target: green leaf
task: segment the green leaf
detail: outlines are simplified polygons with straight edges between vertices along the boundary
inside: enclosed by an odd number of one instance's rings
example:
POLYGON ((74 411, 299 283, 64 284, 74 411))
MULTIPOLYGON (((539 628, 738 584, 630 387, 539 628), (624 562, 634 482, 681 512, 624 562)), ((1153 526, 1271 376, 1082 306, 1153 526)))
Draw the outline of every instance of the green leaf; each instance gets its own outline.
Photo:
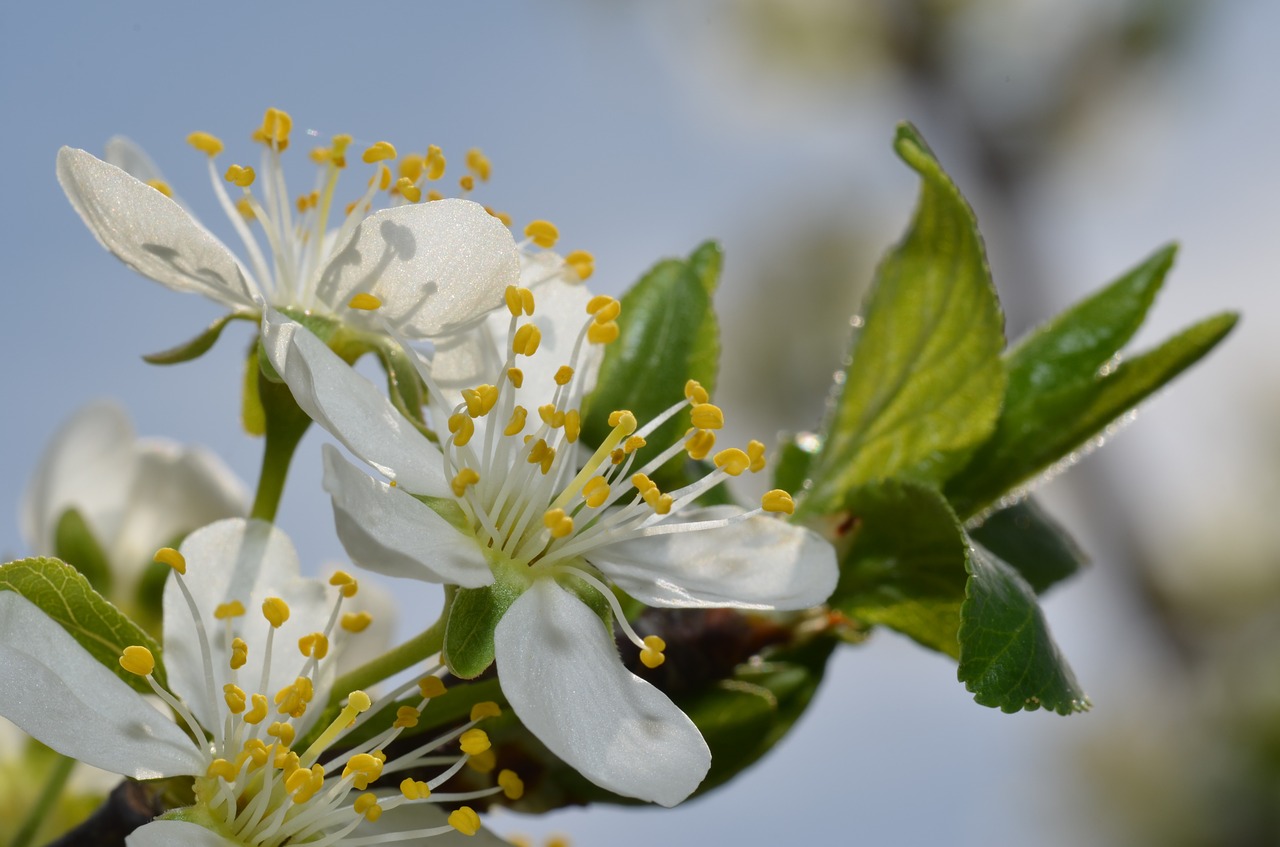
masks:
POLYGON ((966 541, 958 520, 938 491, 915 483, 892 480, 857 488, 847 494, 843 506, 853 522, 848 543, 841 546, 840 578, 829 604, 857 620, 888 626, 935 650, 958 658, 960 649, 957 639, 966 584, 966 541))
POLYGON ((216 319, 202 332, 188 341, 166 350, 141 357, 148 363, 158 365, 170 365, 194 360, 206 353, 216 342, 227 325, 234 320, 255 320, 257 316, 240 313, 232 313, 216 319))
POLYGON ((1063 715, 1087 710, 1091 706, 1050 634, 1032 588, 1016 570, 980 546, 970 547, 968 594, 961 613, 959 678, 979 704, 1009 712, 1045 708, 1063 715))
POLYGON ((110 562, 86 521, 77 509, 70 508, 62 513, 55 528, 54 551, 58 558, 74 567, 86 578, 94 590, 102 594, 110 594, 112 579, 110 562))
POLYGON ((901 125, 894 145, 899 156, 922 177, 919 202, 906 236, 880 263, 865 309, 865 321, 855 338, 839 397, 827 425, 823 451, 814 465, 813 487, 802 506, 807 512, 829 513, 845 491, 878 478, 905 477, 927 482, 943 482, 992 433, 1004 394, 1005 376, 999 357, 1004 345, 1001 313, 972 211, 912 126, 901 125))
POLYGON ((974 456, 968 467, 947 486, 946 493, 960 515, 969 517, 1009 492, 1013 492, 1099 435, 1111 423, 1207 354, 1231 331, 1238 319, 1235 314, 1224 313, 1197 323, 1152 350, 1085 379, 1040 392, 1002 417, 994 435, 974 456))
POLYGON ((163 686, 166 679, 159 645, 144 631, 93 589, 86 578, 69 565, 56 559, 40 557, 14 561, 0 567, 0 590, 15 591, 37 606, 59 624, 97 660, 137 691, 150 694, 152 690, 145 680, 124 670, 118 660, 127 646, 140 645, 150 650, 156 660, 155 679, 163 686))
POLYGON ((451 674, 462 679, 473 679, 485 671, 494 661, 494 632, 498 623, 509 608, 528 586, 528 578, 516 572, 517 565, 503 563, 493 568, 496 582, 481 588, 458 588, 450 605, 444 639, 443 658, 451 674))
MULTIPOLYGON (((710 297, 719 267, 719 248, 711 242, 700 247, 688 260, 667 259, 654 267, 621 299, 620 338, 606 349, 596 388, 585 404, 584 441, 598 445, 609 433, 608 417, 614 409, 631 409, 641 426, 683 398, 686 381, 695 378, 711 391, 715 383, 719 350, 718 333, 710 297)), ((687 411, 681 413, 647 437, 649 444, 636 459, 638 467, 684 434, 690 424, 687 411)), ((665 487, 683 484, 682 463, 671 461, 654 480, 665 487)))
POLYGON ((1029 498, 995 512, 985 518, 980 526, 970 529, 970 536, 1005 562, 1014 567, 1039 595, 1054 584, 1074 574, 1088 563, 1088 558, 1064 529, 1033 498, 1029 498))

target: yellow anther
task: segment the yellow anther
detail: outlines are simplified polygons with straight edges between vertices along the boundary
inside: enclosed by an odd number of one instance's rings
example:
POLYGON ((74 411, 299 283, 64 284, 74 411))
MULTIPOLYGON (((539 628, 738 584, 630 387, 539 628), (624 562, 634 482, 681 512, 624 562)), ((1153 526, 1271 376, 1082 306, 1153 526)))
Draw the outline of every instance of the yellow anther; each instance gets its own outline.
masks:
POLYGON ((501 713, 501 709, 497 703, 492 701, 484 701, 474 704, 470 712, 470 721, 477 721, 485 718, 498 717, 501 713))
POLYGON ((268 700, 263 694, 255 693, 249 697, 252 705, 249 711, 245 713, 244 720, 248 723, 256 725, 266 718, 268 710, 268 700))
POLYGON ((233 600, 228 602, 219 604, 215 607, 214 614, 215 619, 222 620, 243 616, 246 613, 243 605, 239 600, 233 600))
POLYGON ((145 183, 165 196, 172 199, 174 195, 171 186, 163 180, 157 179, 151 179, 145 183))
POLYGON ((419 692, 424 699, 428 699, 441 696, 446 692, 446 688, 443 682, 439 677, 431 676, 427 676, 418 681, 419 692))
POLYGON ((539 438, 534 444, 527 459, 529 464, 543 465, 544 474, 549 464, 549 460, 554 458, 555 451, 548 445, 545 439, 539 438))
POLYGON ((509 228, 511 227, 513 222, 511 216, 504 212, 495 210, 487 206, 484 207, 486 212, 500 221, 505 226, 509 228))
POLYGON ((708 430, 695 429, 686 440, 685 448, 689 456, 694 459, 700 461, 706 458, 714 447, 716 439, 715 433, 708 430))
POLYGON ((466 152, 466 162, 467 166, 477 178, 484 182, 489 180, 491 173, 491 164, 489 160, 479 148, 472 148, 466 152))
POLYGON ((751 461, 749 469, 753 473, 757 473, 766 467, 766 460, 765 456, 766 448, 764 444, 757 440, 750 440, 746 449, 751 461))
POLYGON ((422 192, 408 177, 402 177, 396 182, 394 190, 411 202, 416 203, 420 201, 422 197, 422 192))
POLYGON ((285 780, 285 788, 287 793, 295 795, 310 787, 311 779, 311 773, 309 769, 303 769, 299 767, 291 772, 285 780))
POLYGON ((651 507, 656 514, 663 515, 669 514, 674 502, 674 498, 669 494, 660 492, 656 486, 648 491, 643 496, 644 501, 651 507))
POLYGON ((512 345, 514 354, 519 355, 532 356, 538 349, 541 339, 541 330, 534 324, 528 323, 519 327, 515 332, 512 345))
POLYGON ((472 175, 468 174, 459 178, 459 186, 463 193, 474 191, 475 181, 472 175))
POLYGON ((425 161, 427 176, 428 180, 438 180, 443 176, 446 166, 446 160, 442 153, 441 148, 435 145, 429 145, 425 161))
POLYGON ((520 433, 524 429, 527 418, 527 410, 522 406, 517 405, 513 410, 511 417, 503 432, 505 436, 512 437, 520 433))
POLYGON ((358 633, 362 632, 372 623, 373 619, 372 615, 366 611, 351 613, 344 613, 341 618, 340 625, 344 631, 354 633, 358 633))
POLYGON ((582 493, 587 506, 591 508, 599 508, 607 500, 610 493, 610 487, 603 477, 598 476, 592 478, 584 485, 582 493))
POLYGON ((215 136, 205 132, 197 131, 188 135, 187 142, 196 149, 207 154, 211 157, 218 155, 224 148, 223 142, 215 136))
POLYGON ((699 403, 693 406, 691 413, 693 426, 699 429, 713 430, 722 428, 724 424, 723 412, 719 407, 709 403, 699 403))
POLYGON ((226 782, 233 782, 237 775, 239 769, 230 761, 224 758, 216 758, 209 765, 206 772, 206 776, 212 778, 219 778, 226 782))
POLYGON ((246 221, 254 221, 256 217, 252 202, 248 196, 241 196, 235 203, 235 208, 246 221))
POLYGON ((462 733, 458 741, 463 752, 469 755, 476 755, 490 749, 491 745, 487 732, 478 728, 472 728, 462 733))
POLYGON ((378 798, 372 793, 366 793, 359 796, 353 804, 353 811, 357 814, 365 815, 367 819, 371 821, 376 820, 376 818, 369 818, 368 813, 378 807, 378 798))
POLYGON ((416 726, 420 717, 420 712, 416 709, 410 706, 402 706, 397 709, 396 717, 393 723, 393 727, 398 728, 412 728, 416 726))
POLYGON ((643 639, 644 647, 640 652, 640 661, 648 668, 653 669, 663 665, 665 658, 664 651, 666 647, 665 641, 656 635, 649 635, 643 639))
POLYGON ((327 656, 329 648, 329 641, 323 633, 315 632, 304 636, 299 639, 299 649, 303 656, 320 660, 327 656))
POLYGON ((348 303, 349 308, 365 311, 373 311, 378 309, 382 306, 382 302, 380 298, 370 293, 362 292, 353 296, 348 303))
POLYGON ((237 670, 247 662, 247 644, 243 639, 236 637, 232 641, 231 655, 229 664, 231 669, 237 670))
POLYGON ((522 370, 520 368, 512 367, 506 371, 508 381, 512 384, 514 388, 518 389, 522 387, 524 375, 522 370))
POLYGON ((608 297, 608 301, 604 303, 597 309, 593 313, 593 320, 598 324, 604 324, 617 319, 621 312, 621 305, 619 301, 608 297))
POLYGON ((253 140, 264 143, 269 146, 274 145, 276 149, 282 151, 287 148, 292 124, 291 116, 282 110, 274 108, 268 108, 265 112, 262 127, 253 134, 253 140))
POLYGON ((600 323, 592 322, 587 331, 587 338, 590 343, 606 345, 615 341, 620 335, 620 328, 616 321, 611 321, 606 323, 600 323))
POLYGON ((484 384, 472 389, 464 389, 461 393, 467 407, 467 413, 473 418, 481 417, 489 413, 495 406, 499 398, 499 391, 495 385, 484 384))
POLYGON ((717 453, 713 460, 716 467, 721 469, 731 476, 738 476, 750 467, 751 460, 747 453, 738 448, 727 448, 717 453))
POLYGON ((261 739, 255 738, 251 738, 244 743, 244 752, 248 754, 255 768, 260 768, 265 765, 271 754, 274 745, 267 746, 261 739))
POLYGON ((385 165, 380 165, 377 174, 370 180, 369 184, 373 185, 376 180, 379 190, 385 191, 389 189, 392 184, 393 176, 390 168, 385 165))
POLYGON ((495 753, 491 748, 477 755, 470 756, 466 761, 466 765, 469 769, 482 774, 487 774, 493 771, 496 767, 497 761, 495 753))
POLYGON ((762 496, 761 507, 764 511, 772 513, 781 513, 790 515, 794 513, 794 502, 790 494, 784 490, 775 489, 767 492, 762 496))
POLYGON ((255 170, 251 167, 243 167, 237 164, 232 164, 226 171, 224 175, 225 180, 242 188, 247 188, 252 185, 255 180, 256 176, 255 170))
POLYGON ((402 794, 406 799, 413 800, 427 799, 432 794, 428 783, 421 781, 415 781, 410 777, 406 777, 399 785, 402 794))
POLYGON ((626 438, 621 448, 626 456, 645 446, 647 443, 646 439, 637 435, 633 435, 626 438))
POLYGON ((516 773, 508 769, 504 769, 499 773, 497 781, 507 799, 512 800, 517 800, 521 798, 524 792, 524 785, 522 781, 516 773))
POLYGON ((456 497, 463 497, 467 487, 474 485, 479 482, 480 477, 477 471, 471 468, 464 467, 456 474, 451 483, 451 489, 456 497))
POLYGON ((381 774, 383 765, 383 760, 374 755, 362 753, 351 757, 341 774, 344 778, 350 775, 355 774, 354 784, 357 789, 362 791, 367 788, 369 783, 376 781, 381 774))
POLYGON ((440 192, 436 190, 429 190, 427 193, 427 200, 430 202, 439 200, 444 199, 444 195, 440 192))
POLYGON ((571 380, 574 374, 574 369, 566 364, 559 367, 554 376, 554 380, 557 385, 562 386, 567 385, 571 380))
POLYGON ((565 413, 564 428, 566 439, 570 444, 576 443, 581 431, 581 417, 580 412, 576 409, 572 409, 565 413))
POLYGON ((657 485, 644 473, 634 473, 631 478, 631 483, 643 497, 650 490, 657 489, 657 485))
POLYGON ((295 736, 295 730, 292 724, 284 722, 274 722, 268 727, 267 734, 278 739, 282 745, 287 746, 291 744, 295 736))
POLYGON ((635 432, 638 425, 635 416, 629 410, 615 410, 609 415, 608 422, 610 426, 619 431, 622 436, 627 436, 635 432))
POLYGON ((181 553, 175 549, 170 547, 165 547, 158 550, 153 558, 155 562, 169 566, 178 573, 185 575, 186 571, 186 563, 185 559, 181 553))
POLYGON ((289 750, 286 746, 280 745, 272 745, 275 749, 272 765, 277 769, 283 772, 286 776, 298 770, 300 766, 300 757, 296 752, 289 750))
POLYGON ((269 597, 263 604, 262 608, 263 614, 273 628, 278 628, 284 624, 288 619, 290 615, 290 610, 287 604, 282 598, 276 597, 269 597))
POLYGON ((337 570, 328 578, 328 584, 335 587, 341 588, 345 586, 357 584, 357 580, 347 572, 342 570, 337 570))
POLYGON ((524 234, 538 246, 547 249, 552 248, 560 236, 557 227, 549 221, 543 220, 536 220, 531 222, 525 227, 524 234))
POLYGON ((398 171, 402 180, 407 180, 412 184, 416 184, 423 174, 425 170, 425 157, 416 153, 411 153, 401 157, 398 167, 398 171))
POLYGON ((545 404, 539 407, 539 415, 545 424, 553 429, 557 429, 563 425, 565 416, 564 412, 557 409, 554 404, 545 404))
POLYGON ((568 516, 563 509, 557 508, 548 510, 544 515, 544 524, 551 532, 552 538, 565 538, 573 532, 574 524, 572 517, 568 516))
POLYGON ((592 254, 586 251, 579 250, 569 253, 565 258, 565 262, 574 272, 581 282, 587 279, 594 273, 594 258, 592 254))
POLYGON ((448 429, 454 437, 454 443, 458 446, 465 446, 474 434, 474 423, 468 415, 460 412, 452 415, 448 418, 448 429))
POLYGON ((684 389, 684 396, 693 404, 705 404, 709 402, 709 395, 705 388, 697 380, 691 379, 686 382, 684 389))
POLYGON ((307 677, 297 677, 294 682, 284 687, 278 691, 274 699, 280 714, 288 714, 296 718, 301 717, 305 712, 307 704, 311 701, 314 693, 312 681, 307 677))
POLYGON ((240 714, 245 710, 247 702, 247 696, 243 689, 232 683, 228 683, 223 686, 224 694, 224 698, 230 711, 234 714, 240 714))
POLYGON ((504 295, 505 302, 510 313, 514 317, 520 317, 523 313, 523 300, 521 294, 521 287, 513 285, 508 285, 505 290, 504 295))
POLYGON ((365 150, 362 156, 362 160, 366 163, 372 163, 390 160, 396 158, 397 152, 394 146, 390 143, 386 141, 378 141, 365 150))
POLYGON ((309 769, 299 768, 291 773, 286 780, 286 790, 292 792, 294 803, 300 805, 309 801, 324 787, 324 767, 316 763, 309 769))
POLYGON ((145 647, 137 645, 133 645, 125 648, 119 660, 120 666, 127 671, 139 676, 148 676, 153 672, 155 665, 154 655, 145 647))
POLYGON ((474 836, 480 829, 480 821, 477 813, 468 806, 464 806, 450 813, 447 820, 448 824, 463 835, 474 836))
POLYGON ((610 454, 610 462, 614 465, 619 465, 625 460, 626 455, 623 449, 619 448, 613 450, 610 454))

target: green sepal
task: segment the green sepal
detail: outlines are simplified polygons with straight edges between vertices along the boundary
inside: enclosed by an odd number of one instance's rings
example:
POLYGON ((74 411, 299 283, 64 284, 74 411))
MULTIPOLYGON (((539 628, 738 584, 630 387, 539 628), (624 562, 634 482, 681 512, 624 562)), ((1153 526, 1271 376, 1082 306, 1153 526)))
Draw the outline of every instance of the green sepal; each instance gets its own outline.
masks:
POLYGON ((144 361, 156 365, 170 365, 194 360, 200 357, 213 347, 228 324, 234 320, 257 321, 257 315, 241 313, 230 313, 215 320, 207 328, 190 340, 165 350, 143 356, 144 361))
POLYGON ((1032 498, 1028 498, 995 512, 984 519, 980 526, 970 528, 969 533, 972 538, 1019 572, 1038 595, 1056 583, 1073 575, 1088 563, 1088 558, 1062 526, 1057 522, 1032 498))
POLYGON ((94 590, 86 577, 71 566, 57 559, 38 557, 10 562, 0 567, 0 590, 11 590, 26 598, 59 624, 92 656, 135 690, 148 694, 153 693, 146 680, 124 670, 118 662, 125 648, 134 645, 146 647, 156 659, 153 675, 159 684, 165 685, 166 679, 160 647, 150 635, 94 590))
MULTIPOLYGON (((606 348, 595 389, 584 404, 583 441, 599 445, 611 430, 607 419, 614 410, 631 410, 641 426, 683 398, 686 381, 696 378, 710 393, 715 385, 719 352, 718 327, 711 300, 721 264, 720 247, 707 241, 685 260, 669 259, 656 264, 621 298, 620 338, 606 348)), ((689 412, 683 411, 647 437, 648 444, 636 458, 637 468, 681 437, 690 426, 689 412)), ((672 460, 653 477, 664 489, 686 484, 682 463, 672 460)))
POLYGON ((1005 391, 1005 374, 999 358, 1004 345, 1003 319, 972 210, 912 125, 899 125, 894 150, 922 178, 919 202, 905 237, 880 263, 864 311, 865 321, 856 334, 838 398, 826 426, 822 451, 813 464, 813 486, 800 506, 805 513, 828 514, 837 506, 845 492, 874 479, 899 476, 938 484, 950 476, 993 431, 1005 391))
POLYGON ((1032 588, 1015 569, 975 543, 969 550, 968 566, 970 574, 959 633, 960 655, 957 675, 979 704, 1009 712, 1044 708, 1064 715, 1087 710, 1091 705, 1050 634, 1032 588))
POLYGON ((391 342, 377 345, 375 351, 387 376, 388 395, 396 409, 427 435, 423 410, 426 399, 425 386, 414 365, 396 344, 391 342))
POLYGON ((841 510, 849 522, 847 541, 839 542, 840 578, 828 604, 858 621, 888 626, 928 647, 958 659, 961 650, 957 639, 967 579, 965 537, 958 519, 938 490, 921 485, 894 479, 856 488, 846 494, 841 510))
POLYGON ((242 379, 241 423, 246 434, 255 437, 263 437, 266 432, 266 415, 259 390, 259 384, 263 372, 261 362, 266 360, 260 355, 261 345, 255 338, 245 362, 242 379))
POLYGON ((494 660, 494 632, 499 621, 514 602, 530 586, 526 567, 494 554, 490 566, 496 580, 491 585, 479 588, 458 588, 449 607, 443 647, 443 658, 451 674, 461 679, 473 679, 487 670, 494 660))
POLYGON ((94 535, 91 528, 77 509, 69 507, 58 519, 54 536, 54 551, 57 558, 71 565, 84 576, 95 591, 103 595, 111 593, 113 576, 110 563, 105 552, 94 535))
POLYGON ((1093 372, 1087 377, 1038 392, 1032 400, 1015 404, 1011 398, 1009 414, 1003 416, 992 438, 978 450, 967 468, 946 487, 948 498, 964 518, 977 513, 1006 493, 1019 488, 1099 435, 1107 426, 1210 352, 1234 328, 1239 316, 1225 312, 1192 325, 1155 348, 1111 368, 1093 372))

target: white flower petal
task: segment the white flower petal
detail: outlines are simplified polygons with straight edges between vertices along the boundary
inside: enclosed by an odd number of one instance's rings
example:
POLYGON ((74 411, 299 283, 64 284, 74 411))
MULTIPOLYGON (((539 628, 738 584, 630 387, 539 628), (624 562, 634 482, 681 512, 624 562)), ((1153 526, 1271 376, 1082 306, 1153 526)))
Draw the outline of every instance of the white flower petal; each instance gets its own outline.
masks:
POLYGON ((332 496, 337 532, 347 552, 357 564, 369 570, 388 575, 474 588, 492 584, 493 577, 481 548, 474 538, 451 525, 430 508, 410 495, 372 478, 343 458, 335 447, 324 445, 323 452, 325 470, 324 487, 332 496))
POLYGON ((29 601, 12 591, 0 591, 0 713, 37 739, 65 755, 111 772, 141 779, 204 773, 205 758, 180 728, 85 651, 62 627, 29 601))
POLYGON ((126 414, 116 403, 99 401, 85 406, 63 425, 46 448, 25 491, 21 508, 22 532, 26 543, 36 555, 53 555, 57 522, 66 509, 73 507, 79 510, 94 532, 100 544, 107 545, 116 534, 134 472, 134 431, 126 414))
POLYGON ((356 291, 376 294, 384 303, 379 312, 413 339, 443 334, 470 323, 500 305, 505 287, 519 281, 519 257, 510 231, 480 205, 460 198, 405 205, 375 212, 361 223, 349 244, 333 257, 317 285, 317 297, 335 310, 345 307, 356 291))
MULTIPOLYGON (((626 540, 591 551, 586 557, 623 590, 646 605, 670 607, 725 607, 751 609, 803 609, 823 603, 834 589, 839 574, 832 546, 813 531, 769 517, 758 516, 721 528, 664 534, 626 540)), ((738 507, 722 506, 681 512, 679 523, 722 519, 742 512, 738 507)))
POLYGON ((256 311, 254 296, 257 290, 232 253, 174 201, 115 166, 102 161, 82 150, 63 146, 57 157, 57 177, 73 206, 102 245, 135 271, 172 289, 187 292, 198 292, 233 309, 256 311))
POLYGON ((154 820, 126 835, 125 842, 128 847, 172 847, 177 844, 186 847, 244 847, 243 843, 222 836, 215 832, 197 824, 186 821, 174 820, 154 820))
MULTIPOLYGON (((140 146, 126 136, 114 136, 107 141, 104 150, 104 161, 121 169, 134 178, 146 183, 154 180, 164 182, 172 192, 173 186, 166 179, 156 164, 140 146)), ((190 215, 190 209, 176 193, 169 196, 190 215)))
POLYGON ((412 493, 438 497, 449 496, 450 491, 443 474, 443 461, 440 451, 396 410, 384 394, 369 381, 357 373, 312 333, 274 310, 268 310, 264 318, 262 341, 272 364, 288 385, 298 405, 356 455, 412 493))
POLYGON ((693 793, 710 767, 710 752, 694 723, 659 690, 627 671, 620 661, 613 638, 596 615, 585 604, 548 578, 541 578, 514 602, 497 626, 495 636, 496 659, 502 691, 524 724, 553 752, 596 784, 622 795, 673 806, 693 793))
MULTIPOLYGON (((287 534, 265 522, 228 518, 195 531, 180 546, 187 565, 186 580, 211 645, 215 691, 208 692, 198 638, 197 627, 176 578, 170 576, 163 597, 165 658, 171 690, 184 700, 204 726, 216 726, 221 720, 222 685, 230 681, 229 650, 224 627, 212 617, 217 605, 235 600, 242 602, 247 615, 237 623, 237 634, 248 644, 248 663, 239 671, 242 687, 271 697, 298 676, 305 661, 298 649, 298 639, 307 634, 324 630, 333 602, 321 581, 300 577, 297 554, 287 534), (282 597, 290 607, 290 617, 272 638, 271 667, 266 686, 258 686, 270 628, 260 609, 268 597, 282 597)), ((333 662, 323 662, 313 679, 318 698, 323 696, 334 676, 333 662)), ((301 735, 321 710, 312 708, 295 725, 301 735)))

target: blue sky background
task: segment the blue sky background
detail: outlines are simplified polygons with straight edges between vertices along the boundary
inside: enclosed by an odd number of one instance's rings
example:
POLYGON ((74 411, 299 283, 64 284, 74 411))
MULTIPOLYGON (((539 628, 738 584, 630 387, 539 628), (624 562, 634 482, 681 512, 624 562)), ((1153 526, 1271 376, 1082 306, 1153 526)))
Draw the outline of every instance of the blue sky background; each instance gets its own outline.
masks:
MULTIPOLYGON (((212 131, 250 159, 248 136, 268 105, 288 109, 299 129, 392 141, 403 149, 438 144, 459 163, 466 147, 481 146, 494 162, 494 179, 478 198, 524 221, 543 216, 558 223, 564 247, 596 253, 596 289, 617 294, 658 257, 686 253, 707 236, 722 239, 728 258, 720 306, 732 315, 736 284, 770 248, 768 236, 791 211, 832 204, 860 217, 886 248, 901 230, 914 200, 915 181, 889 149, 895 120, 914 118, 964 188, 965 156, 895 98, 891 85, 833 97, 796 97, 737 60, 710 4, 674 15, 674 6, 555 1, 541 4, 125 3, 6 4, 0 14, 0 105, 8 129, 0 138, 0 215, 7 297, 0 340, 6 408, 0 426, 0 515, 15 515, 21 490, 47 437, 68 414, 92 397, 115 396, 129 408, 141 433, 207 444, 252 484, 261 446, 238 430, 239 371, 249 330, 236 324, 213 351, 197 363, 156 369, 138 358, 191 337, 220 312, 214 305, 142 280, 100 249, 65 200, 54 179, 54 155, 63 143, 99 152, 109 135, 126 133, 146 148, 187 203, 217 232, 225 234, 199 155, 182 140, 195 128, 212 131)), ((1150 341, 1213 310, 1242 307, 1247 321, 1226 350, 1152 405, 1117 444, 1045 493, 1099 563, 1046 604, 1054 632, 1097 705, 1091 716, 1004 715, 976 706, 954 678, 954 665, 887 633, 836 658, 817 704, 783 744, 731 787, 675 810, 574 810, 540 819, 496 816, 502 831, 570 833, 577 845, 774 844, 848 831, 850 844, 1097 844, 1080 802, 1082 774, 1071 751, 1097 731, 1107 711, 1141 700, 1140 681, 1161 672, 1150 648, 1126 625, 1122 586, 1106 565, 1108 539, 1092 531, 1084 483, 1100 481, 1142 501, 1133 531, 1175 549, 1213 502, 1271 491, 1250 465, 1257 432, 1250 415, 1275 393, 1276 172, 1272 151, 1280 122, 1273 86, 1280 69, 1271 41, 1280 24, 1280 8, 1263 0, 1224 0, 1197 30, 1181 62, 1137 77, 1038 182, 1035 237, 1054 279, 1046 298, 1059 308, 1175 236, 1186 248, 1142 340, 1150 341)), ((310 434, 301 449, 279 519, 312 565, 343 559, 319 481, 319 433, 310 434)), ((984 222, 997 286, 1005 289, 999 225, 984 222)), ((15 520, 0 520, 0 549, 7 558, 23 553, 15 520)), ((435 594, 418 588, 408 594, 413 608, 431 609, 435 594)), ((812 425, 804 409, 788 425, 812 425)), ((982 195, 969 196, 983 223, 982 195)))

